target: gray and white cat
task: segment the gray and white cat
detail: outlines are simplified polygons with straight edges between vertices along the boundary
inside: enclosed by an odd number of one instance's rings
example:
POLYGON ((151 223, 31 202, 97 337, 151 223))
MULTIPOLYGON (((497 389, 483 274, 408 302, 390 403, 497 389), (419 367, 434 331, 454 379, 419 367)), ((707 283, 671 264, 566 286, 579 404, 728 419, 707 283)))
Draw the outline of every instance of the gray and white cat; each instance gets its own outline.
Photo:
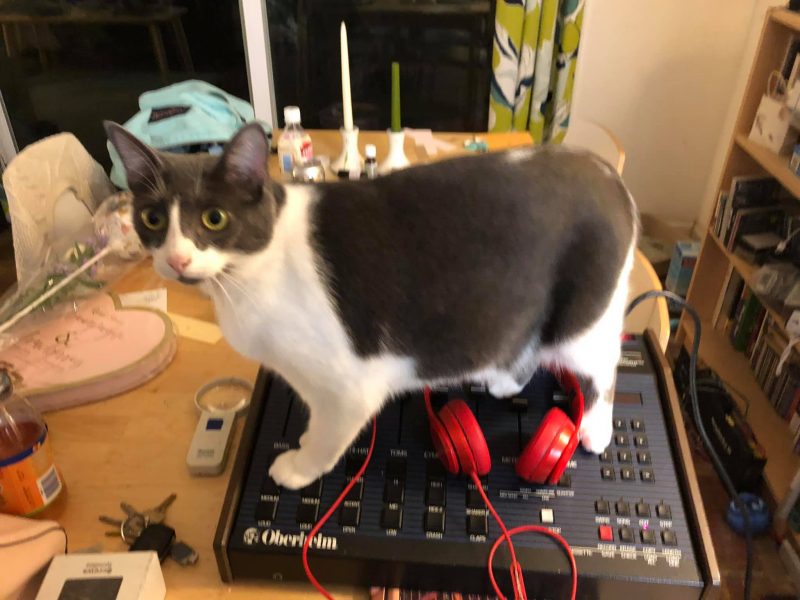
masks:
POLYGON ((107 134, 122 159, 135 200, 136 230, 152 253, 155 269, 164 277, 191 285, 202 284, 213 300, 221 329, 234 349, 279 373, 307 403, 311 416, 298 448, 279 454, 269 471, 277 483, 295 490, 330 470, 359 432, 392 396, 428 385, 468 381, 485 382, 493 396, 504 397, 518 392, 540 364, 561 365, 577 373, 582 381, 588 408, 579 433, 584 449, 600 453, 612 436, 612 401, 628 285, 638 227, 636 205, 613 168, 591 154, 550 147, 520 149, 415 167, 370 181, 298 185, 277 183, 267 175, 268 141, 259 125, 247 125, 232 139, 222 156, 166 154, 150 149, 116 124, 106 123, 107 134))

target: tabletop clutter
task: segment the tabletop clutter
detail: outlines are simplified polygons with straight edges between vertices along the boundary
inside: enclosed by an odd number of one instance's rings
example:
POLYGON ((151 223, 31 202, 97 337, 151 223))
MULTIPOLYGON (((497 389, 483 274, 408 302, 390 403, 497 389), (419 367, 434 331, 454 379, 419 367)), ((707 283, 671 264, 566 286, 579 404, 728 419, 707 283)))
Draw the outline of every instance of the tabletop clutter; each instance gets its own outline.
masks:
MULTIPOLYGON (((64 132, 25 147, 2 175, 8 196, 18 284, 0 300, 0 514, 0 557, 4 539, 11 539, 9 549, 28 540, 25 535, 13 533, 48 526, 47 531, 64 532, 57 522, 45 520, 51 507, 68 501, 67 490, 42 412, 100 400, 143 384, 167 367, 177 352, 177 335, 165 305, 128 303, 106 290, 147 255, 134 230, 132 199, 119 157, 110 143, 108 147, 113 169, 108 176, 74 136, 64 132)), ((143 142, 161 151, 221 153, 226 142, 246 123, 256 120, 251 104, 205 82, 191 79, 140 95, 139 110, 123 126, 143 142)), ((303 129, 299 106, 286 106, 283 111, 285 126, 277 141, 278 164, 284 181, 311 183, 331 178, 370 179, 410 165, 404 149, 406 133, 401 124, 399 64, 391 64, 391 127, 387 130, 388 154, 379 161, 375 144, 367 144, 362 158, 352 108, 346 26, 341 23, 341 62, 343 117, 340 153, 333 158, 315 155, 310 135, 303 129)), ((165 590, 159 564, 168 557, 184 567, 197 563, 199 555, 191 546, 176 539, 175 531, 164 522, 177 494, 165 492, 164 500, 145 510, 120 501, 121 514, 97 516, 109 528, 105 536, 119 539, 133 550, 152 551, 137 563, 114 554, 74 554, 54 559, 37 599, 56 598, 65 578, 91 563, 107 559, 127 573, 125 583, 149 594, 130 597, 164 598, 165 590)), ((224 469, 233 421, 249 399, 253 387, 246 381, 224 377, 201 386, 195 399, 201 417, 186 459, 192 475, 216 475, 224 469)), ((60 541, 35 554, 11 581, 0 577, 0 597, 28 594, 33 575, 66 549, 60 541)), ((416 141, 435 149, 449 146, 422 129, 416 141)), ((470 152, 487 152, 486 143, 474 137, 463 147, 470 152)), ((269 137, 273 128, 262 122, 269 137)))

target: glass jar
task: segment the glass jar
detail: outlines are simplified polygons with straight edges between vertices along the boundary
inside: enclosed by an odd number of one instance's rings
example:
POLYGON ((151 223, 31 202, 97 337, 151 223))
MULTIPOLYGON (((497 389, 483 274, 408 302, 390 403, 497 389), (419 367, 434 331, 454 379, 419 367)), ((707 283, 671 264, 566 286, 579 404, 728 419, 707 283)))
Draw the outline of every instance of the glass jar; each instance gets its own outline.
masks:
POLYGON ((55 465, 47 427, 40 413, 23 397, 15 393, 7 370, 0 370, 0 512, 25 516, 36 514, 51 506, 62 493, 64 486, 61 475, 55 465))

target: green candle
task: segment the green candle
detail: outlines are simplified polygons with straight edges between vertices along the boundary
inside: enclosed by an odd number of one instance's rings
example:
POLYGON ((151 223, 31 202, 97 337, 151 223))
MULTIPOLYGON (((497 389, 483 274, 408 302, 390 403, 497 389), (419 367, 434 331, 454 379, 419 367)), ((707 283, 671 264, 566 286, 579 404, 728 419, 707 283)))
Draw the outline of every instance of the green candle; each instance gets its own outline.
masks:
POLYGON ((391 132, 401 132, 400 86, 400 78, 399 63, 396 62, 392 62, 391 69, 392 80, 391 91, 391 132))

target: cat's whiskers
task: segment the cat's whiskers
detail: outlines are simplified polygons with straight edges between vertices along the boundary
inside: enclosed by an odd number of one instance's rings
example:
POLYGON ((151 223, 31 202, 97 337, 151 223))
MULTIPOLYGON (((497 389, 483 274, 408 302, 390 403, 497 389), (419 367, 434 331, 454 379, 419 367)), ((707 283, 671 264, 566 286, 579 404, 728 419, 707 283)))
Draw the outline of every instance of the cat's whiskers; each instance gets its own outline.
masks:
MULTIPOLYGON (((234 301, 222 283, 215 277, 210 278, 211 281, 216 284, 227 299, 232 309, 235 307, 234 301)), ((240 329, 243 329, 243 325, 240 319, 239 315, 239 311, 233 309, 234 318, 235 318, 240 329)))
POLYGON ((223 276, 224 280, 234 286, 241 295, 252 304, 253 308, 258 308, 258 303, 255 297, 249 291, 246 287, 245 284, 228 272, 224 271, 220 271, 219 275, 223 276))

